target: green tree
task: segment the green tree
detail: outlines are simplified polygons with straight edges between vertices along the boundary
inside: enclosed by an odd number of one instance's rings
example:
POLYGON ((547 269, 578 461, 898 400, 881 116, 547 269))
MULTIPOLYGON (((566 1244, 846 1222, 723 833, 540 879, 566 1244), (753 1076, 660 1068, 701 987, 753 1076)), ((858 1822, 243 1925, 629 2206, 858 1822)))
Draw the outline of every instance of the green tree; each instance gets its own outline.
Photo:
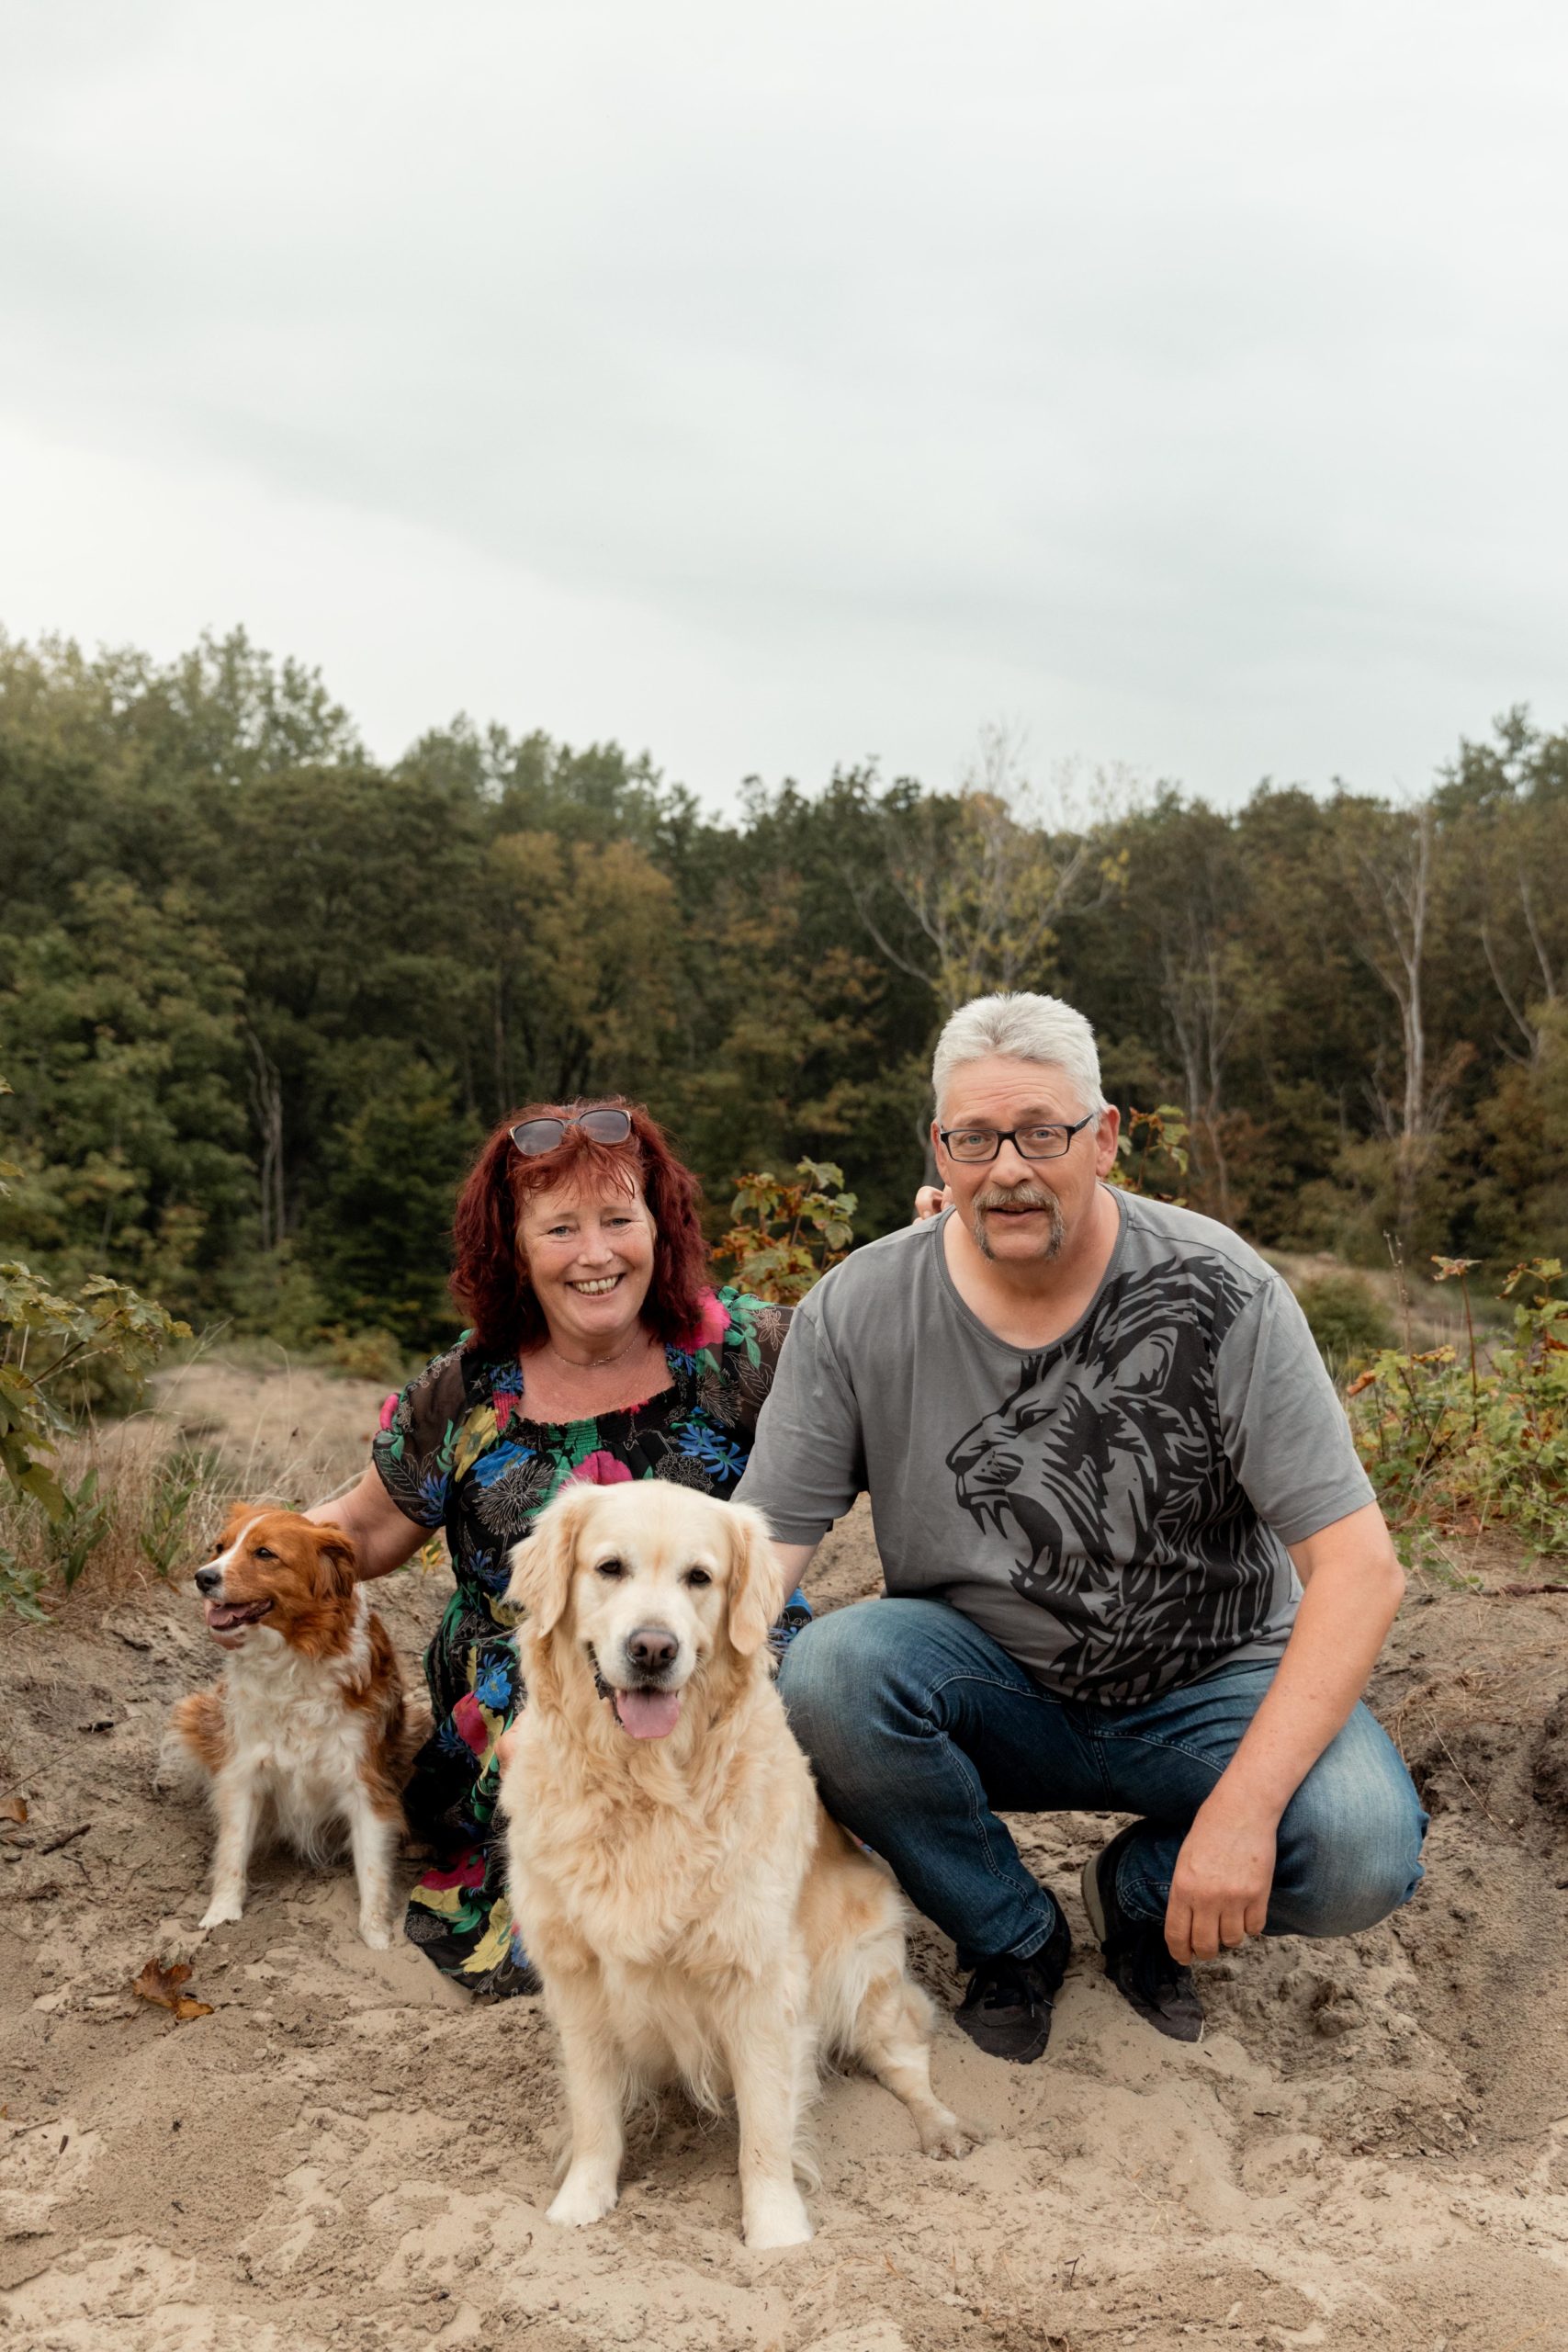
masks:
POLYGON ((248 1202, 238 1018, 241 977, 186 899, 172 891, 155 904, 129 882, 102 879, 77 886, 67 921, 30 934, 0 933, 0 1054, 14 1075, 13 1119, 23 1138, 21 1178, 10 1201, 0 1205, 0 1229, 10 1247, 39 1251, 66 1272, 107 1271, 154 1287, 182 1306, 197 1304, 213 1267, 237 1244, 248 1202))
POLYGON ((409 1351, 433 1348, 456 1335, 457 1316, 446 1291, 454 1198, 458 1183, 480 1140, 480 1130, 459 1108, 451 1075, 382 1039, 365 1048, 355 1088, 360 1106, 327 1137, 318 1197, 304 1235, 305 1254, 331 1320, 352 1329, 382 1328, 409 1351))

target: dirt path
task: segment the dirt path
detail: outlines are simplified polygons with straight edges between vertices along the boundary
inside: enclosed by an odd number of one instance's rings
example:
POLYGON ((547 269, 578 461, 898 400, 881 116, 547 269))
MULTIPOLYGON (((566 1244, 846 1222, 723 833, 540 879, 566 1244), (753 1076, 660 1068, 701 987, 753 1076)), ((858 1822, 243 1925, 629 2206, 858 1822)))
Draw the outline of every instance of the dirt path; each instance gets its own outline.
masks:
MULTIPOLYGON (((1100 2346, 1387 2347, 1395 2352, 1522 2352, 1568 2345, 1568 1729, 1541 1727, 1567 1679, 1564 1599, 1463 1589, 1447 1572, 1419 1580, 1379 1684, 1434 1809, 1427 1887, 1392 1927, 1342 1945, 1270 1944, 1202 1972, 1212 2032, 1195 2052, 1160 2042, 1105 1986, 1076 1903, 1077 1864, 1106 1831, 1100 1816, 1018 1825, 1034 1865, 1061 1889, 1079 1943, 1047 2062, 1025 2071, 989 2062, 944 2025, 934 2067, 940 2090, 991 2135, 964 2165, 927 2165, 897 2104, 866 2081, 835 2080, 821 2098, 816 2242, 794 2254, 750 2258, 739 2245, 733 2135, 674 2104, 635 2142, 618 2213, 581 2235, 544 2225, 560 2099, 537 2004, 471 2007, 409 1948, 378 1956, 354 1940, 347 1876, 265 1862, 241 1926, 198 1933, 209 1840, 199 1814, 149 1794, 150 1768, 169 1702, 209 1674, 213 1660, 185 1592, 158 1586, 104 1605, 88 1586, 48 1628, 0 1627, 0 1792, 22 1781, 28 1822, 0 1826, 0 2330, 28 2352, 396 2352, 415 2345, 779 2352, 1097 2352, 1100 2346), (209 2015, 182 2025, 129 1991, 150 1955, 188 1959, 209 2015)), ((279 1391, 238 1372, 206 1383, 199 1415, 232 1442, 264 1426, 244 1484, 306 1438, 321 1484, 352 1472, 379 1396, 347 1381, 279 1391)), ((381 1589, 388 1621, 411 1661, 442 1600, 441 1579, 410 1573, 381 1589)), ((869 1590, 876 1571, 860 1519, 834 1537, 819 1592, 836 1604, 869 1590)), ((916 1965, 945 2007, 958 1991, 947 1946, 922 1930, 916 1965)))

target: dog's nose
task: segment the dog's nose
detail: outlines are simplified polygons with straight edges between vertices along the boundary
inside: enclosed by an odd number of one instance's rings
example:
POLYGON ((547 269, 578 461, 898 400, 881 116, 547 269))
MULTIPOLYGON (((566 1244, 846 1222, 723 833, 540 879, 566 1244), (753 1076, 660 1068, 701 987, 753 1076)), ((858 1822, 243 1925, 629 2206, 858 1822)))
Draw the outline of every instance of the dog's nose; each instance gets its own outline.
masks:
POLYGON ((205 1596, 212 1594, 219 1589, 222 1580, 222 1571, 217 1565, 208 1565, 195 1572, 194 1581, 199 1593, 205 1596))
POLYGON ((626 1645, 628 1661, 636 1668, 647 1672, 661 1672, 673 1664, 680 1648, 678 1637, 661 1627, 646 1626, 636 1629, 627 1638, 626 1645))

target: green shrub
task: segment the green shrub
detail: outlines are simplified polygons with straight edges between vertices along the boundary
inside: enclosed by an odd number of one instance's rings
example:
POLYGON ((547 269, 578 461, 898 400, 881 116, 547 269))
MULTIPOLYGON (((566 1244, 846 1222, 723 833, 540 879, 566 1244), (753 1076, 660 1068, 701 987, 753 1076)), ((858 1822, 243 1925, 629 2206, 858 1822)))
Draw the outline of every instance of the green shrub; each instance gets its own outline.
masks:
MULTIPOLYGON (((190 1336, 163 1308, 102 1276, 89 1277, 74 1297, 62 1296, 17 1261, 0 1261, 0 1464, 8 1520, 28 1504, 37 1508, 52 1528, 61 1529, 64 1555, 54 1564, 68 1566, 79 1544, 87 1543, 81 1566, 98 1538, 88 1540, 96 1494, 63 1491, 51 1460, 73 1427, 65 1401, 85 1374, 110 1364, 125 1374, 137 1375, 170 1338, 190 1336)), ((0 1527, 0 1605, 34 1618, 41 1616, 39 1570, 22 1564, 0 1527)))
POLYGON ((1165 1103, 1148 1112, 1130 1106, 1118 1137, 1117 1157, 1106 1181, 1117 1188, 1178 1205, 1185 1205, 1185 1188, 1190 1164, 1190 1126, 1179 1105, 1165 1103))
POLYGON ((320 1335, 332 1369, 352 1377, 377 1382, 387 1387, 400 1387, 409 1373, 409 1353, 387 1329, 375 1328, 356 1331, 331 1326, 320 1335))
POLYGON ((777 1179, 769 1171, 740 1176, 732 1204, 733 1225, 717 1244, 716 1255, 734 1281, 752 1295, 779 1303, 796 1303, 849 1249, 857 1200, 840 1189, 844 1179, 838 1165, 804 1159, 797 1163, 795 1182, 777 1179))
POLYGON ((1396 1335, 1391 1317, 1369 1284, 1353 1273, 1323 1275, 1304 1282, 1296 1294, 1313 1336, 1326 1363, 1337 1375, 1353 1364, 1394 1345, 1396 1335))
POLYGON ((303 1352, 319 1346, 329 1315, 325 1299, 311 1273, 287 1241, 271 1251, 250 1253, 228 1271, 222 1288, 222 1301, 239 1335, 265 1337, 289 1351, 303 1352))
POLYGON ((1495 1522, 1508 1525, 1545 1553, 1568 1553, 1568 1301, 1555 1295, 1563 1270, 1557 1259, 1537 1259, 1515 1270, 1502 1294, 1515 1300, 1512 1332, 1482 1353, 1475 1342, 1466 1282, 1471 1261, 1438 1259, 1438 1280, 1458 1279, 1466 1288, 1467 1345, 1412 1352, 1383 1349, 1346 1392, 1353 1435, 1383 1508, 1396 1526, 1417 1521, 1475 1531, 1495 1522))
MULTIPOLYGON (((115 1377, 134 1381, 171 1337, 190 1335, 160 1306, 99 1274, 88 1278, 73 1298, 62 1295, 18 1261, 0 1263, 0 1487, 7 1523, 30 1508, 41 1514, 50 1531, 48 1563, 67 1586, 74 1581, 104 1534, 107 1517, 98 1498, 96 1473, 73 1490, 62 1488, 49 1460, 71 1429, 70 1404, 84 1395, 85 1385, 115 1377)), ((39 1619, 44 1571, 19 1559, 0 1523, 0 1609, 39 1619)), ((18 1168, 0 1159, 0 1199, 7 1198, 18 1168)), ((0 1077, 0 1095, 12 1091, 0 1077)))

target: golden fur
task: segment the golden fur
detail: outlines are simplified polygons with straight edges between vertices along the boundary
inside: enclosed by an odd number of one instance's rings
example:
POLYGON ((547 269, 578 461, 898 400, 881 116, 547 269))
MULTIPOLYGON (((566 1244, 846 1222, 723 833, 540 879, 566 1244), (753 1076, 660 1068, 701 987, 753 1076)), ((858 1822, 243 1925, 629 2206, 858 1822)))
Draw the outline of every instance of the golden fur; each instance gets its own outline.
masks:
POLYGON ((211 1901, 201 1923, 207 1928, 242 1917, 250 1855, 258 1834, 268 1825, 311 1859, 347 1836, 360 1891, 360 1934, 381 1950, 390 1943, 393 1858, 402 1827, 401 1792, 428 1724, 422 1708, 409 1701, 390 1641, 356 1579, 354 1549, 342 1530, 282 1510, 235 1506, 226 1523, 216 1557, 195 1573, 210 1634, 232 1661, 217 1685, 182 1700, 173 1711, 160 1767, 161 1785, 191 1779, 208 1786, 219 1825, 211 1901))
POLYGON ((642 2087, 678 2077, 705 2103, 733 2091, 738 2107, 744 2237, 752 2248, 798 2244, 811 2233, 795 2177, 803 2109, 825 2057, 858 2059, 907 2105, 929 2154, 962 2154, 969 2135, 931 2093, 929 2002, 906 1975, 903 1905, 890 1877, 826 1815, 773 1681, 766 1638, 784 1593, 761 1516, 654 1480, 565 1489, 514 1555, 511 1597, 527 1611, 519 1640, 527 1693, 501 1785, 514 1914, 562 2043, 571 2139, 570 2163, 548 2218, 577 2225, 598 2220, 615 2204, 626 2107, 642 2087), (651 1632, 679 1649, 659 1676, 660 1701, 638 1702, 635 1645, 651 1632), (634 1737, 625 1724, 666 1718, 678 1692, 674 1727, 634 1737))

